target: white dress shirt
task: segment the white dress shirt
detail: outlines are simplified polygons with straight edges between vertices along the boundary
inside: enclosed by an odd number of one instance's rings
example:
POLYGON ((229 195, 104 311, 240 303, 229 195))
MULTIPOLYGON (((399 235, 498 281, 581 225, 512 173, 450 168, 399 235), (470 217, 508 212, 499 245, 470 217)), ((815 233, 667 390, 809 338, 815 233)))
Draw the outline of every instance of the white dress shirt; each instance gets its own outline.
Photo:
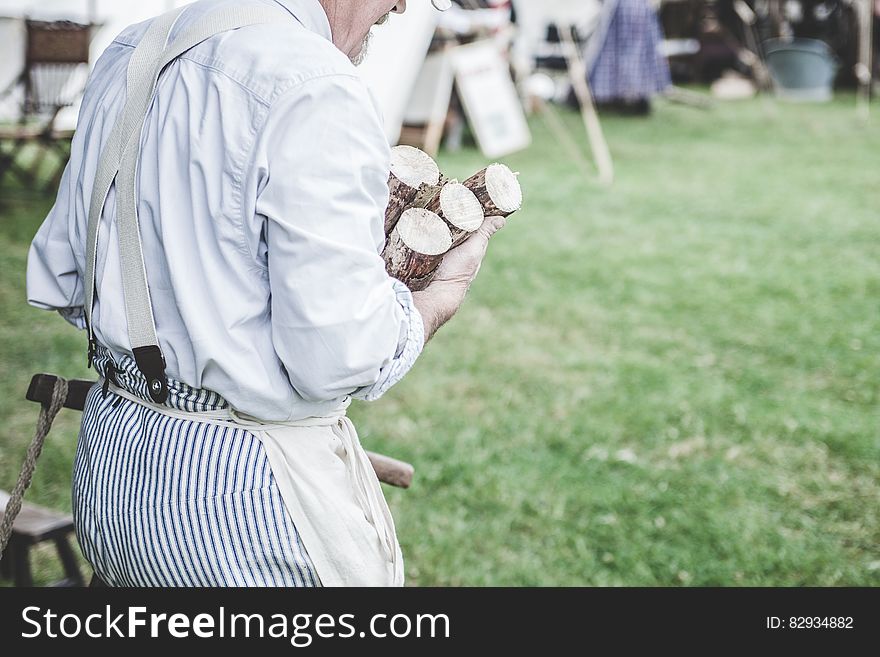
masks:
MULTIPOLYGON (((289 22, 248 27, 213 37, 172 62, 162 75, 144 130, 138 182, 140 228, 158 335, 170 378, 220 393, 237 411, 265 420, 295 420, 331 412, 351 397, 374 400, 402 378, 416 360, 424 344, 424 327, 406 286, 387 275, 381 255, 390 153, 376 105, 348 58, 332 45, 329 22, 318 0, 249 0, 282 6, 292 14, 289 22)), ((148 26, 144 22, 126 29, 98 60, 87 87, 70 158, 55 204, 31 245, 27 276, 28 302, 37 307, 57 310, 70 322, 83 329, 83 287, 88 209, 100 153, 125 101, 126 69, 131 53, 148 26)), ((96 271, 98 293, 93 318, 96 340, 117 356, 129 353, 115 220, 115 189, 111 189, 102 215, 96 271)), ((223 5, 240 5, 242 0, 202 0, 184 11, 170 38, 205 13, 223 5)))

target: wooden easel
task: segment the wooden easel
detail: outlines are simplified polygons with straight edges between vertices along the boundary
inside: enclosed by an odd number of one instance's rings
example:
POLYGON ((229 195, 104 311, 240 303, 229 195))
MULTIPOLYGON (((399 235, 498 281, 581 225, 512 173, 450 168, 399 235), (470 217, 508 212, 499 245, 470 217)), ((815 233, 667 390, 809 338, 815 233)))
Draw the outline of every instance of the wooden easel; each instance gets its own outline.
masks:
MULTIPOLYGON (((567 66, 567 74, 578 104, 582 120, 588 139, 599 182, 604 186, 610 186, 614 179, 613 161, 601 125, 589 84, 585 62, 577 45, 574 25, 554 22, 559 35, 562 54, 567 66)), ((588 159, 584 156, 550 102, 543 102, 537 107, 562 148, 566 150, 581 170, 590 178, 593 174, 588 159)))

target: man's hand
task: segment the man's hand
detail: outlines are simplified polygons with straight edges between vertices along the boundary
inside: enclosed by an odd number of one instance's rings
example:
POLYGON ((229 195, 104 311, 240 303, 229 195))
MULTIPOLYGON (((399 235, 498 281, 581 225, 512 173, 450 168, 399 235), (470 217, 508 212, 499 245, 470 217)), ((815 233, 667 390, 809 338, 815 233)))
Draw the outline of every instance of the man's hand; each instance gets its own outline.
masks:
POLYGON ((494 233, 504 227, 506 219, 502 217, 487 217, 480 228, 476 231, 461 244, 453 249, 445 256, 432 281, 425 290, 413 293, 414 302, 422 317, 425 327, 426 341, 458 311, 470 286, 478 273, 487 251, 489 240, 494 233))
POLYGON ((478 273, 486 253, 490 237, 505 225, 506 219, 502 217, 490 217, 485 219, 482 225, 461 244, 450 251, 443 259, 431 283, 427 289, 434 285, 443 285, 460 288, 462 299, 478 273))

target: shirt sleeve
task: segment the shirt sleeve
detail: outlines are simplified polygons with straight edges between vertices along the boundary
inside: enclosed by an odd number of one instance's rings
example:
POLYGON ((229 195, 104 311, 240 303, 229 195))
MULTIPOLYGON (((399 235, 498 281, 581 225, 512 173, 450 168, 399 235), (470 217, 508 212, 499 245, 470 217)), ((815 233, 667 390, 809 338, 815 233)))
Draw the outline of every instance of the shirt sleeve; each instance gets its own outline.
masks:
POLYGON ((369 401, 373 401, 379 398, 404 376, 411 368, 422 351, 425 341, 425 334, 423 321, 414 304, 412 294, 408 287, 398 280, 392 278, 398 301, 405 312, 407 321, 402 324, 401 333, 397 353, 389 365, 383 368, 379 379, 375 384, 359 389, 352 393, 353 397, 369 401))
POLYGON ((69 183, 69 164, 64 171, 55 204, 38 231, 31 244, 28 255, 26 281, 28 304, 46 310, 56 310, 67 321, 81 330, 86 328, 84 309, 84 288, 82 278, 79 272, 69 236, 72 198, 70 194, 69 183))
POLYGON ((271 299, 271 320, 274 345, 292 385, 306 401, 320 402, 350 395, 369 400, 377 399, 408 372, 424 345, 424 327, 407 288, 387 274, 380 253, 384 240, 384 211, 387 204, 390 152, 376 108, 363 83, 355 75, 333 74, 301 83, 273 104, 260 138, 257 213, 264 220, 271 299))

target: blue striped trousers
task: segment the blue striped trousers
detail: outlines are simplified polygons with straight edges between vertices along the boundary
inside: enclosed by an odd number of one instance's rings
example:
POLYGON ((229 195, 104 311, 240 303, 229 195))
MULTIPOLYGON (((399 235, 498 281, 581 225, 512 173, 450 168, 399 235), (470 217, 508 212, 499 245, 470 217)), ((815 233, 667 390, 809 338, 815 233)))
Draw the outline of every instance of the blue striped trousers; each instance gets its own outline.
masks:
MULTIPOLYGON (((112 586, 320 586, 319 579, 297 531, 287 513, 260 440, 246 430, 173 417, 109 392, 105 395, 97 384, 87 396, 75 462, 73 485, 73 512, 81 549, 99 577, 112 586)), ((134 375, 129 362, 118 378, 134 375)))

